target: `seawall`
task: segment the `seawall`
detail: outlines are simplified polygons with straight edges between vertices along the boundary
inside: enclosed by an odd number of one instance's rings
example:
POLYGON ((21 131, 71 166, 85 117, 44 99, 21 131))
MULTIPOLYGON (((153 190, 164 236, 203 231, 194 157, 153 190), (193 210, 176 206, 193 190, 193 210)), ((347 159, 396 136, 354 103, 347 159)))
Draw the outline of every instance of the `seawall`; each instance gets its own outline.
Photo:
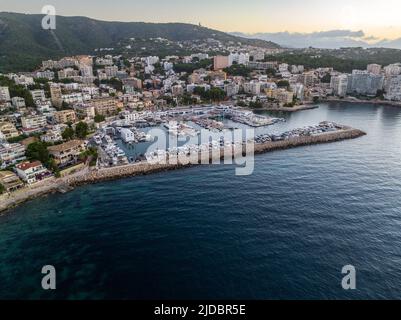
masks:
MULTIPOLYGON (((177 164, 151 164, 144 162, 122 166, 95 170, 86 169, 73 175, 47 183, 47 184, 36 189, 28 189, 24 191, 25 193, 20 192, 9 196, 5 195, 0 196, 0 212, 7 210, 32 199, 56 192, 64 192, 68 191, 74 187, 106 181, 155 173, 187 168, 201 163, 200 155, 192 164, 182 164, 179 160, 177 164)), ((261 144, 254 144, 254 153, 258 154, 310 145, 336 142, 351 139, 355 139, 367 134, 360 130, 348 127, 343 127, 343 129, 335 132, 321 134, 313 136, 305 136, 282 141, 268 142, 261 144)), ((224 158, 224 151, 217 151, 215 157, 209 156, 210 161, 224 158)), ((246 149, 245 145, 242 151, 242 155, 245 155, 246 149)), ((237 154, 241 156, 241 149, 237 154)))

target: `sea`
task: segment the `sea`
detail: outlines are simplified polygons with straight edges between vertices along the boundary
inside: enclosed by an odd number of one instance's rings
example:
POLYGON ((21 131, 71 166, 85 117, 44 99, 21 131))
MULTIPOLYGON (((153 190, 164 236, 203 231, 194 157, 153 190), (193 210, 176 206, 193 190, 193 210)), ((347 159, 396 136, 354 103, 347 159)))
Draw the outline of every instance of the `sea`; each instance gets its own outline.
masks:
POLYGON ((67 299, 72 300, 127 299, 235 299, 257 300, 392 299, 401 299, 401 108, 368 104, 324 103, 317 109, 288 114, 271 114, 288 120, 268 128, 273 132, 282 132, 295 128, 317 124, 325 119, 366 131, 367 135, 357 139, 272 152, 256 156, 254 173, 248 176, 235 176, 235 165, 207 165, 79 187, 70 193, 51 195, 28 202, 0 216, 0 299, 67 299), (56 290, 43 290, 43 266, 53 266, 56 271, 56 290), (342 268, 351 265, 356 270, 356 290, 344 290, 342 268))

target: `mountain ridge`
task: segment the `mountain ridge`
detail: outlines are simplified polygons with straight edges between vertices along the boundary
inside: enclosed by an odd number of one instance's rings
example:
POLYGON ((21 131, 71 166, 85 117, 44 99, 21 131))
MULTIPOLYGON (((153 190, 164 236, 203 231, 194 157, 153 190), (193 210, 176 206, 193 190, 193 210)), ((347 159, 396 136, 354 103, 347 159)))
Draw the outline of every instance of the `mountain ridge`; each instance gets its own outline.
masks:
POLYGON ((43 59, 59 58, 65 55, 84 54, 93 54, 94 49, 114 47, 130 38, 140 38, 147 39, 159 37, 174 41, 206 40, 212 38, 224 43, 237 42, 267 48, 281 48, 277 44, 259 39, 249 39, 235 36, 220 31, 185 23, 162 23, 103 21, 81 16, 68 17, 64 16, 56 16, 56 29, 52 33, 41 28, 41 22, 44 16, 40 14, 26 14, 7 12, 0 12, 0 71, 9 70, 23 71, 25 69, 30 69, 43 59), (60 42, 64 50, 60 49, 60 42))

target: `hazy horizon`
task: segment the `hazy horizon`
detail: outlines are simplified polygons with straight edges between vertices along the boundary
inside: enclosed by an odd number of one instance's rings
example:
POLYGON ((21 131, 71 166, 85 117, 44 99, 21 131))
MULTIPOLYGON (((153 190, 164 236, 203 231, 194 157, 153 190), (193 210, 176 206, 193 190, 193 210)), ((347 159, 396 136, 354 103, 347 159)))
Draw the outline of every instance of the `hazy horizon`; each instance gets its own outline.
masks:
POLYGON ((380 6, 360 0, 341 0, 334 2, 330 1, 306 0, 301 2, 293 0, 272 1, 250 0, 245 3, 233 3, 227 0, 222 0, 217 3, 210 0, 205 0, 201 3, 190 3, 184 0, 171 0, 167 1, 155 0, 151 3, 123 0, 112 2, 89 0, 84 2, 75 0, 64 2, 60 0, 22 0, 15 2, 0 0, 0 10, 5 11, 23 13, 41 13, 41 8, 45 5, 54 5, 58 15, 69 16, 85 16, 96 19, 110 21, 176 22, 196 24, 200 23, 204 26, 226 32, 259 33, 276 33, 280 32, 299 33, 312 33, 335 30, 349 30, 356 31, 363 30, 366 41, 392 39, 397 39, 401 37, 401 21, 398 14, 401 8, 401 2, 394 0, 383 0, 380 6))

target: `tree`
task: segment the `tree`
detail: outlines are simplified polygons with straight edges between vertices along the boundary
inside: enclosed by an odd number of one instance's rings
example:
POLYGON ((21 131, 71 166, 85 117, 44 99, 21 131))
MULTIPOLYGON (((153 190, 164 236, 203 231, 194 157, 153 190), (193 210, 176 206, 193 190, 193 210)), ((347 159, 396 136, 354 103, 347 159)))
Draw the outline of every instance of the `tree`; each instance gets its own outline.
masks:
POLYGON ((277 84, 278 87, 281 88, 286 88, 288 89, 290 85, 288 81, 286 80, 280 80, 277 84))
POLYGON ((321 79, 321 82, 324 83, 330 83, 331 81, 331 77, 330 73, 326 73, 321 79))
POLYGON ((74 130, 70 127, 66 128, 62 134, 62 138, 65 140, 71 140, 73 139, 75 134, 74 130))
POLYGON ((0 194, 2 194, 6 192, 6 188, 0 183, 0 194))
POLYGON ((240 64, 234 64, 228 68, 225 68, 224 71, 225 72, 229 75, 232 76, 236 76, 249 77, 250 74, 252 70, 244 65, 240 64))
POLYGON ((50 157, 49 152, 47 149, 47 145, 44 143, 39 141, 29 144, 26 151, 26 155, 29 160, 34 161, 36 160, 39 161, 45 165, 49 165, 50 157))
POLYGON ((83 122, 79 122, 76 126, 75 131, 75 135, 80 139, 85 139, 88 134, 89 128, 87 123, 83 122))
POLYGON ((270 76, 275 77, 276 75, 276 70, 274 68, 270 68, 266 70, 266 74, 270 76))
POLYGON ((94 120, 96 123, 100 123, 104 121, 105 121, 105 117, 104 115, 96 114, 94 118, 94 120))

